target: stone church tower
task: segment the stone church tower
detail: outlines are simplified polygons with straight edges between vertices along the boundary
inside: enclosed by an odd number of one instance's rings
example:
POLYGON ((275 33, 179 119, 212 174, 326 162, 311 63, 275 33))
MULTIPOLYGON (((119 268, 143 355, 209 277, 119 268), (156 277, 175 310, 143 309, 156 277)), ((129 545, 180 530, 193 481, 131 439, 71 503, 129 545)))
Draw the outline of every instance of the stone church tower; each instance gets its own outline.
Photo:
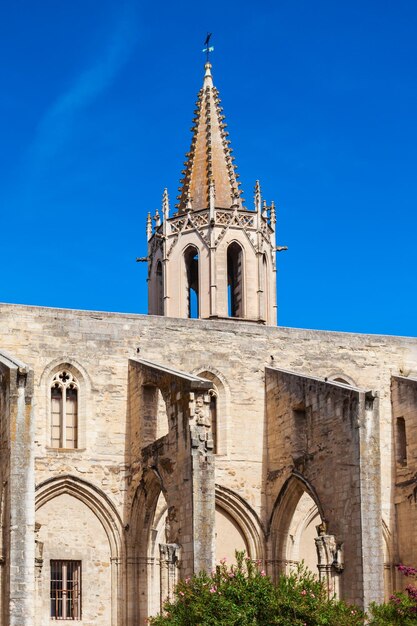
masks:
POLYGON ((193 134, 190 150, 186 155, 175 213, 171 217, 167 190, 164 191, 161 214, 157 211, 153 219, 149 213, 147 222, 148 258, 149 313, 180 318, 235 318, 275 325, 277 321, 275 254, 276 250, 275 231, 276 218, 274 203, 269 206, 262 200, 259 180, 255 185, 254 210, 246 209, 241 193, 239 177, 232 153, 218 91, 213 84, 211 64, 206 62, 203 86, 198 95, 192 129, 193 134))
POLYGON ((237 548, 262 567, 276 581, 282 573, 291 573, 301 560, 321 579, 327 592, 365 608, 403 586, 393 564, 417 565, 417 339, 276 327, 275 258, 275 209, 262 201, 258 182, 255 188, 255 210, 245 209, 209 62, 198 98, 191 148, 187 156, 176 211, 170 216, 167 191, 163 197, 162 214, 148 219, 149 313, 145 315, 0 304, 0 626, 52 626, 58 621, 75 621, 81 626, 137 626, 159 611, 179 580, 202 570, 210 571, 223 557, 232 563, 237 548))

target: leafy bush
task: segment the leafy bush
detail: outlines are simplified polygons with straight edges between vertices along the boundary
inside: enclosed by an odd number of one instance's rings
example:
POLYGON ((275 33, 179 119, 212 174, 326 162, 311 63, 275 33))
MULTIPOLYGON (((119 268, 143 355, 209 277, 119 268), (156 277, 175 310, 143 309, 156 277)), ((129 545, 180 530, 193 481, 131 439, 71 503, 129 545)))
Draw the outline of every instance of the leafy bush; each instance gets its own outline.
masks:
MULTIPOLYGON (((388 603, 378 605, 374 603, 370 605, 369 614, 369 626, 409 626, 417 624, 417 588, 410 583, 406 588, 405 592, 397 592, 392 595, 388 603)), ((417 579, 417 569, 398 564, 397 568, 400 573, 407 577, 417 579)))
POLYGON ((260 567, 260 563, 254 563, 242 553, 236 552, 236 565, 227 566, 224 559, 211 575, 202 572, 198 575, 180 582, 176 588, 174 601, 165 603, 163 614, 150 619, 151 626, 247 626, 251 625, 270 626, 358 626, 363 624, 363 614, 355 607, 351 607, 340 601, 328 600, 323 585, 303 565, 299 566, 296 572, 288 576, 281 576, 276 587, 260 567))

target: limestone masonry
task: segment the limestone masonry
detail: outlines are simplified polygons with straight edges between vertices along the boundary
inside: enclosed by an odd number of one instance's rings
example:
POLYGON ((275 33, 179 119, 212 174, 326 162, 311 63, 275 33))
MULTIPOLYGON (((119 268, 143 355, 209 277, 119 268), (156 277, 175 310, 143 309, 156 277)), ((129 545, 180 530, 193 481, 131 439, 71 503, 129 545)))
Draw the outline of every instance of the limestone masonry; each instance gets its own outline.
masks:
POLYGON ((244 207, 218 94, 208 64, 196 107, 191 148, 187 155, 175 212, 165 190, 161 213, 147 219, 149 316, 0 304, 0 427, 2 450, 0 458, 0 623, 5 626, 49 626, 59 620, 75 620, 83 626, 137 626, 159 610, 179 578, 211 567, 222 557, 233 560, 236 547, 261 560, 273 578, 303 560, 326 584, 329 592, 363 606, 382 599, 403 583, 395 577, 394 563, 417 564, 417 339, 291 329, 276 326, 276 220, 274 203, 266 204, 256 183, 254 211, 244 207))

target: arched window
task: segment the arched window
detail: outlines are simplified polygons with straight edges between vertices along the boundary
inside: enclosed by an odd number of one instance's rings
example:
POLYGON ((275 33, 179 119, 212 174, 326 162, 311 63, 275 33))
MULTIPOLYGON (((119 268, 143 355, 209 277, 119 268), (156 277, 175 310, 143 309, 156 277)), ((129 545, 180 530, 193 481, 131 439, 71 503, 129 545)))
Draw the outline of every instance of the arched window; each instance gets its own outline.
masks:
POLYGON ((161 261, 158 261, 156 268, 156 315, 164 315, 164 299, 163 276, 163 270, 161 261))
POLYGON ((269 290, 268 271, 268 267, 267 260, 265 252, 262 256, 262 281, 263 303, 263 309, 262 316, 265 321, 269 321, 269 290))
POLYGON ((188 318, 199 318, 199 256, 197 248, 190 246, 185 251, 184 256, 186 275, 186 284, 187 314, 188 318))
POLYGON ((51 387, 51 447, 56 448, 73 449, 78 447, 78 382, 74 375, 66 370, 62 370, 54 376, 51 387))
POLYGON ((209 412, 211 427, 211 434, 213 442, 213 453, 217 455, 228 455, 228 445, 230 434, 231 425, 230 410, 230 391, 226 381, 222 374, 218 370, 202 369, 194 369, 192 373, 213 383, 213 387, 208 393, 210 401, 209 412))
POLYGON ((230 317, 244 317, 243 304, 243 254, 241 246, 235 242, 233 242, 228 246, 227 253, 227 267, 228 289, 228 313, 230 317))
POLYGON ((213 443, 213 454, 217 454, 218 450, 217 449, 217 430, 218 432, 217 423, 217 394, 215 390, 210 390, 209 395, 210 393, 210 405, 209 409, 210 411, 210 418, 212 435, 213 443))

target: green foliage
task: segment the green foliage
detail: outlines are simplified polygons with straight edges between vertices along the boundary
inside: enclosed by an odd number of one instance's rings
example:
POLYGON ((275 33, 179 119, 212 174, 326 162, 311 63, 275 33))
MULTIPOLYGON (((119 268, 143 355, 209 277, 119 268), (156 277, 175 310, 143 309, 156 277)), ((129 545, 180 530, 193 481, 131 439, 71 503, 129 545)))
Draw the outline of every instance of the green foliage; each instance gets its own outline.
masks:
MULTIPOLYGON (((405 592, 397 592, 391 595, 389 602, 381 605, 371 604, 369 611, 369 626, 394 626, 398 625, 405 626, 417 625, 417 588, 410 583, 406 588, 405 592)), ((397 566, 397 570, 407 578, 417 579, 417 569, 401 564, 397 566)))
POLYGON ((390 599, 388 603, 379 605, 372 603, 369 609, 369 617, 368 626, 416 626, 417 622, 416 604, 407 593, 396 592, 390 599))
POLYGON ((299 626, 358 626, 363 624, 363 614, 356 608, 335 600, 328 600, 324 588, 304 566, 300 566, 296 572, 288 576, 282 576, 276 587, 260 567, 249 559, 244 557, 244 553, 236 553, 237 564, 228 567, 224 560, 211 575, 203 573, 180 582, 177 587, 174 600, 165 604, 164 613, 149 620, 152 626, 299 626))

